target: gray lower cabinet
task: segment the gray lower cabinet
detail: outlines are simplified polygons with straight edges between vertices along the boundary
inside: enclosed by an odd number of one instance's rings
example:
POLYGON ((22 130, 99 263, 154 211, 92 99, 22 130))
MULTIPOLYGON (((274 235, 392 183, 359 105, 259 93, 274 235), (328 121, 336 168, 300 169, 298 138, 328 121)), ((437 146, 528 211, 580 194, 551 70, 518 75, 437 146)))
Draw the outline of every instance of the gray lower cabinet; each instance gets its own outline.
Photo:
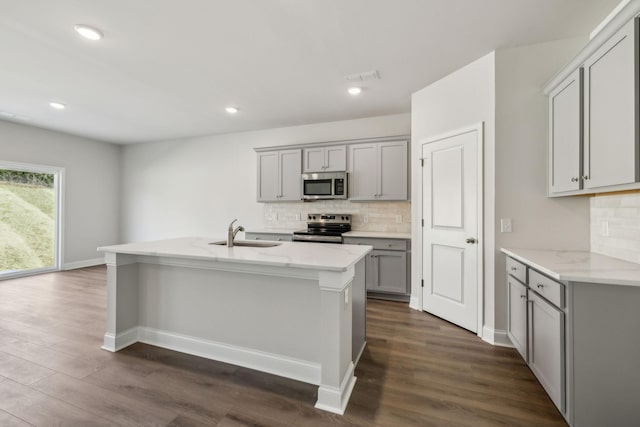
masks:
POLYGON ((566 415, 566 398, 565 314, 563 309, 565 290, 564 285, 513 259, 507 257, 508 311, 507 335, 558 409, 566 415))
POLYGON ((406 301, 409 297, 410 255, 410 241, 402 239, 345 237, 344 244, 369 245, 374 249, 366 258, 366 288, 369 295, 383 298, 406 301))
POLYGON ((259 232, 245 232, 245 240, 256 240, 279 241, 285 241, 289 242, 292 241, 292 234, 288 233, 273 233, 269 232, 265 233, 259 232))
POLYGON ((578 427, 623 426, 640 426, 640 309, 640 285, 618 285, 607 283, 559 282, 526 264, 507 256, 508 300, 508 336, 544 389, 570 425, 578 427))
POLYGON ((527 297, 528 291, 527 286, 523 284, 513 277, 508 276, 508 323, 507 334, 513 345, 518 351, 525 361, 528 361, 527 348, 527 297))

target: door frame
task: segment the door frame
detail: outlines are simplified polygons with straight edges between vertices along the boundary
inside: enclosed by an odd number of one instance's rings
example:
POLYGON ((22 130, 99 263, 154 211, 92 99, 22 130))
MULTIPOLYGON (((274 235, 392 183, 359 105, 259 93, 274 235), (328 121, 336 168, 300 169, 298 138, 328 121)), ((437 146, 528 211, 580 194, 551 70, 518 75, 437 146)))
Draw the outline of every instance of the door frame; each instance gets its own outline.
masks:
MULTIPOLYGON (((419 140, 421 171, 421 178, 418 183, 418 190, 420 205, 420 211, 423 222, 425 217, 424 212, 424 191, 423 184, 424 176, 423 159, 422 155, 424 145, 467 133, 476 132, 477 136, 477 217, 478 225, 477 238, 478 242, 477 275, 477 281, 478 285, 477 292, 477 336, 483 338, 484 314, 484 254, 485 252, 483 212, 484 208, 484 122, 480 122, 476 124, 460 128, 431 137, 426 138, 419 140)), ((419 253, 421 286, 418 298, 419 310, 423 312, 424 260, 422 250, 424 229, 422 225, 419 235, 419 242, 415 247, 419 253)))
POLYGON ((0 275, 0 280, 62 270, 64 263, 64 194, 65 168, 61 167, 35 164, 15 162, 0 160, 0 168, 21 171, 41 173, 45 173, 54 175, 54 197, 56 220, 54 235, 56 244, 55 247, 56 252, 53 266, 8 273, 0 275))

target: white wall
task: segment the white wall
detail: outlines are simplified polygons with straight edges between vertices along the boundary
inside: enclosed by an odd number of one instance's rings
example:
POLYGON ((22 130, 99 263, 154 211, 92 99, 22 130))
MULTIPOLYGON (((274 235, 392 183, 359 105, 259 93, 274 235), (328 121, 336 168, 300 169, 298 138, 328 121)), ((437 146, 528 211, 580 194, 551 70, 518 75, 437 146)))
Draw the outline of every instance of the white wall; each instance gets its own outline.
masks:
POLYGON ((229 223, 234 218, 247 229, 264 227, 264 205, 256 202, 256 154, 253 149, 258 147, 399 135, 408 135, 410 131, 410 114, 395 115, 353 120, 203 137, 126 146, 123 153, 123 188, 122 201, 123 235, 124 241, 139 241, 189 235, 202 235, 214 237, 224 237, 229 223))
POLYGON ((521 248, 589 250, 589 199, 581 197, 547 198, 548 131, 547 98, 541 91, 544 86, 579 50, 586 43, 585 39, 577 38, 496 51, 496 98, 495 203, 495 247, 494 251, 496 276, 495 285, 495 329, 505 331, 507 319, 507 301, 505 256, 499 253, 501 247, 521 248), (513 222, 513 233, 500 233, 500 218, 511 218, 513 222))
POLYGON ((423 217, 421 210, 421 169, 417 163, 421 155, 421 148, 424 140, 451 131, 484 122, 484 150, 485 190, 484 194, 485 206, 484 244, 485 258, 484 296, 485 323, 493 327, 494 273, 493 269, 494 247, 493 237, 494 197, 494 138, 495 82, 494 54, 490 53, 414 94, 412 98, 412 222, 412 288, 411 307, 421 308, 420 287, 422 260, 422 251, 420 246, 422 229, 420 222, 423 217))
MULTIPOLYGON (((500 341, 506 327, 506 301, 505 258, 499 251, 501 247, 524 248, 589 249, 589 201, 584 198, 547 198, 547 100, 542 91, 544 84, 584 45, 584 39, 570 39, 548 43, 501 50, 481 58, 413 95, 412 102, 412 154, 414 165, 420 157, 421 140, 480 122, 485 124, 484 149, 484 332, 500 341), (500 232, 500 218, 512 218, 514 231, 508 234, 500 232)), ((414 248, 412 262, 412 306, 420 307, 421 249, 416 247, 420 239, 421 199, 420 168, 414 167, 412 175, 412 207, 414 248)))
POLYGON ((64 209, 64 242, 63 267, 78 266, 104 258, 95 250, 99 246, 120 243, 119 201, 120 181, 120 146, 61 133, 4 121, 0 121, 0 160, 61 167, 65 168, 64 209))

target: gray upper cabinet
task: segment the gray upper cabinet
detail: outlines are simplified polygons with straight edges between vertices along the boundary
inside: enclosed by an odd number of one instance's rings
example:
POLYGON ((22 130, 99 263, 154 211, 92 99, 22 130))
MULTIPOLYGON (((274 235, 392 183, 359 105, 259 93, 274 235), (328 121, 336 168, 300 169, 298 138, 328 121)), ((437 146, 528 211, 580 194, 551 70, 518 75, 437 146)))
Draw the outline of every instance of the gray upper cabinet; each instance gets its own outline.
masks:
POLYGON ((554 90, 549 94, 549 194, 555 194, 571 191, 581 190, 582 185, 582 80, 583 75, 582 67, 574 72, 554 90))
POLYGON ((260 152, 258 154, 257 193, 257 200, 262 202, 281 201, 297 201, 301 200, 301 162, 302 150, 297 149, 293 150, 287 150, 260 152))
POLYGON ((362 144, 354 144, 349 146, 349 198, 354 201, 389 200, 408 200, 408 161, 407 140, 362 144))
POLYGON ((303 172, 336 172, 345 171, 347 166, 346 155, 346 146, 344 145, 337 146, 317 147, 303 149, 303 172))
POLYGON ((634 19, 627 24, 592 55, 584 64, 585 80, 585 120, 584 124, 585 140, 584 173, 584 187, 589 189, 637 182, 638 142, 636 132, 636 105, 638 73, 636 61, 637 57, 636 28, 638 20, 634 19))
POLYGON ((549 97, 549 159, 548 168, 549 196, 588 194, 640 188, 639 145, 638 115, 640 110, 637 102, 639 98, 638 17, 626 22, 623 26, 612 29, 602 38, 596 38, 544 89, 549 97))

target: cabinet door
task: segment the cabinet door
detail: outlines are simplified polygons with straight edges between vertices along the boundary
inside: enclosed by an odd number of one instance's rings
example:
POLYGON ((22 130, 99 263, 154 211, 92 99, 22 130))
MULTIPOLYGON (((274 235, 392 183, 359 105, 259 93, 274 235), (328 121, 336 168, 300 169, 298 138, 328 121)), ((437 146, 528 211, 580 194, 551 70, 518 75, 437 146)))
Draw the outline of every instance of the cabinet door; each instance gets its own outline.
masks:
POLYGON ((524 359, 527 362, 527 287, 512 277, 508 275, 508 317, 507 334, 512 343, 524 359))
POLYGON ((310 172, 320 172, 324 171, 325 163, 325 149, 321 147, 317 147, 313 148, 303 149, 303 170, 305 173, 310 172))
POLYGON ((558 409, 564 413, 565 407, 565 324, 564 313, 533 292, 529 291, 530 310, 529 315, 529 366, 558 409))
POLYGON ((638 22, 635 18, 608 41, 585 62, 585 116, 584 120, 585 154, 584 164, 585 188, 594 188, 637 182, 637 164, 638 142, 636 132, 636 101, 637 91, 636 42, 635 28, 638 22))
POLYGON ((297 201, 301 200, 301 178, 301 150, 288 150, 279 152, 280 162, 280 196, 277 200, 284 201, 297 201))
POLYGON ((275 151, 273 152, 268 152, 258 153, 258 171, 257 175, 258 179, 257 186, 257 200, 262 202, 279 200, 280 191, 279 182, 279 152, 275 151))
POLYGON ((375 200, 378 194, 377 159, 377 153, 378 147, 376 143, 370 144, 359 144, 351 145, 349 149, 349 196, 350 200, 375 200))
POLYGON ((325 159, 324 170, 328 172, 342 172, 346 171, 346 146, 330 146, 325 148, 325 159))
POLYGON ((374 274, 375 280, 373 286, 369 290, 388 293, 407 294, 407 278, 406 274, 407 270, 406 252, 402 251, 390 251, 374 250, 372 254, 374 262, 374 274))
POLYGON ((577 70, 549 94, 549 194, 580 190, 582 185, 582 94, 583 86, 582 81, 583 71, 581 67, 577 70))
POLYGON ((378 188, 379 188, 377 200, 407 200, 408 175, 407 166, 407 145, 406 141, 395 141, 397 142, 380 143, 378 148, 379 152, 378 177, 379 181, 378 188))

